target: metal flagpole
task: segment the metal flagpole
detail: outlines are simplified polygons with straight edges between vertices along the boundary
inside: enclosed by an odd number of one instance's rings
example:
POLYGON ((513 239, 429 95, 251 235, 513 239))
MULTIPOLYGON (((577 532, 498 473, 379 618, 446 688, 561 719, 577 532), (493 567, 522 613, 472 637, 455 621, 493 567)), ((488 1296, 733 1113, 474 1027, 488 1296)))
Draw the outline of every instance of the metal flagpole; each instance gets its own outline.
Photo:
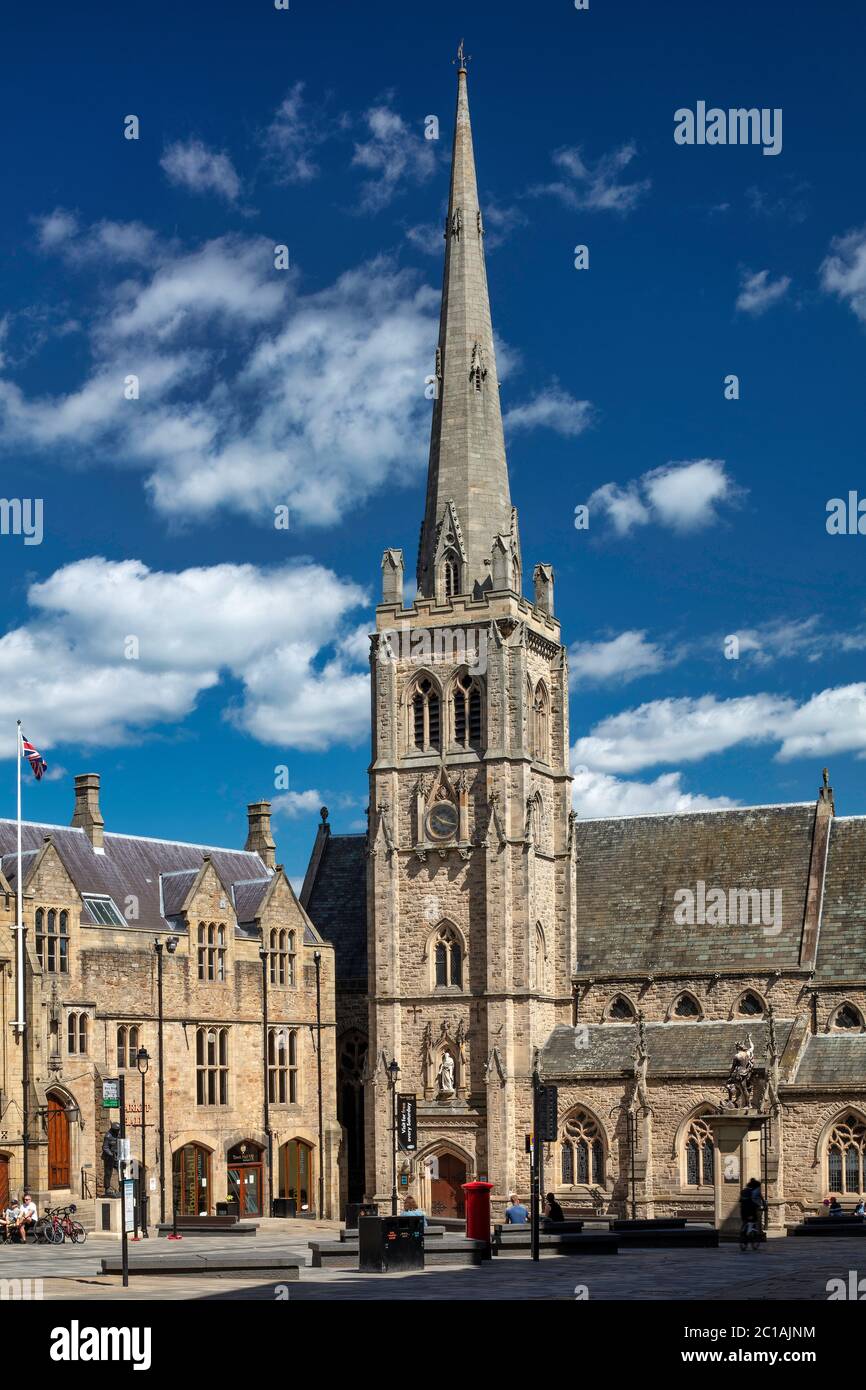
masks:
POLYGON ((23 967, 23 897, 22 870, 22 797, 21 774, 22 746, 21 720, 17 722, 16 745, 17 779, 17 906, 16 922, 17 942, 16 958, 17 1016, 14 1026, 19 1037, 23 1033, 25 1025, 25 1009, 23 967))

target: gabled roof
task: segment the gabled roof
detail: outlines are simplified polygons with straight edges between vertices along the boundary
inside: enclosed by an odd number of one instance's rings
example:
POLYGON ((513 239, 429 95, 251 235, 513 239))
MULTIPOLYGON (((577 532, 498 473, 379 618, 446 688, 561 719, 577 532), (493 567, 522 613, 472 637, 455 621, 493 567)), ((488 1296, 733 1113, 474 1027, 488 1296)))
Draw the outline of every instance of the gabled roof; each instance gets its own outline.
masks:
POLYGON ((334 835, 328 831, 320 848, 312 884, 307 886, 306 909, 316 928, 334 947, 336 977, 339 982, 367 980, 366 886, 367 842, 365 835, 334 835))
POLYGON ((826 1087, 832 1089, 847 1085, 866 1091, 866 1034, 850 1034, 835 1033, 812 1036, 808 1039, 804 1053, 792 1082, 796 1086, 826 1087))
POLYGON ((866 817, 835 817, 831 824, 820 933, 818 939, 817 978, 850 979, 861 984, 866 976, 866 817))
MULTIPOLYGON (((26 882, 46 838, 50 837, 79 894, 109 895, 123 914, 127 897, 138 899, 138 916, 128 925, 152 931, 165 931, 166 918, 179 911, 202 866, 204 854, 209 854, 216 872, 228 891, 235 882, 269 877, 267 868, 257 853, 158 839, 105 833, 103 854, 96 854, 83 829, 28 822, 22 824, 23 869, 26 882), (169 900, 161 903, 161 877, 163 897, 169 900)), ((13 887, 16 874, 16 821, 0 819, 0 866, 13 887)))
POLYGON ((577 852, 576 967, 577 974, 614 974, 650 971, 775 968, 798 967, 815 817, 815 803, 776 806, 580 821, 575 826, 577 852), (781 895, 781 931, 756 922, 726 926, 681 924, 674 920, 678 889, 696 892, 699 881, 712 888, 753 890, 781 895))

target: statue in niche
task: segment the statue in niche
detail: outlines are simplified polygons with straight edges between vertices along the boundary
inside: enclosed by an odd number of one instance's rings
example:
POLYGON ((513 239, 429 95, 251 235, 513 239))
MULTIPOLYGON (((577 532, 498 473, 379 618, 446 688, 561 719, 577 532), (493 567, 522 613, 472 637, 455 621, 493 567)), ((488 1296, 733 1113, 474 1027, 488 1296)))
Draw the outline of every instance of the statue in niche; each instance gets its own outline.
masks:
POLYGON ((446 1050, 442 1056, 438 1072, 439 1092, 441 1096, 453 1096, 455 1092, 455 1063, 452 1054, 446 1050))

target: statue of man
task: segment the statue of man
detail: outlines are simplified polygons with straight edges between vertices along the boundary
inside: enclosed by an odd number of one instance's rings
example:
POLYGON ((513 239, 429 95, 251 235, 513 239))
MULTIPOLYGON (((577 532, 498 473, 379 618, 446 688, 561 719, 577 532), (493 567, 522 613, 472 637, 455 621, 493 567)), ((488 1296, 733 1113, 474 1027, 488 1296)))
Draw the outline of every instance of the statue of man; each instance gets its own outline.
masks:
POLYGON ((104 1136, 102 1148, 103 1172, 104 1170, 103 1184, 106 1195, 110 1193, 113 1186, 114 1174, 118 1171, 119 1163, 120 1135, 120 1123, 116 1121, 111 1123, 110 1127, 104 1136))
POLYGON ((728 1104, 733 1105, 738 1103, 746 1108, 751 1103, 752 1075, 754 1064, 754 1045, 751 1034, 747 1034, 747 1042, 738 1041, 726 1086, 728 1104))
POLYGON ((438 1076, 441 1094, 453 1094, 455 1089, 454 1085, 455 1069, 454 1059, 450 1052, 444 1052, 440 1065, 438 1076))

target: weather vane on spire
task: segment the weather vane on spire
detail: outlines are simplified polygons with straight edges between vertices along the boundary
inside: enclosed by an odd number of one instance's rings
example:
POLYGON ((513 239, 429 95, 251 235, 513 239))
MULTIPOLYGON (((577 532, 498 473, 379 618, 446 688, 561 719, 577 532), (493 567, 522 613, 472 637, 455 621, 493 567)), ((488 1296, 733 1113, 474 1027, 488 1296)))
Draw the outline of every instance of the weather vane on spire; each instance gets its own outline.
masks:
POLYGON ((465 55, 464 50, 464 40, 461 38, 457 53, 457 58, 451 61, 457 62, 458 71, 466 71, 466 63, 471 60, 471 55, 465 55))

